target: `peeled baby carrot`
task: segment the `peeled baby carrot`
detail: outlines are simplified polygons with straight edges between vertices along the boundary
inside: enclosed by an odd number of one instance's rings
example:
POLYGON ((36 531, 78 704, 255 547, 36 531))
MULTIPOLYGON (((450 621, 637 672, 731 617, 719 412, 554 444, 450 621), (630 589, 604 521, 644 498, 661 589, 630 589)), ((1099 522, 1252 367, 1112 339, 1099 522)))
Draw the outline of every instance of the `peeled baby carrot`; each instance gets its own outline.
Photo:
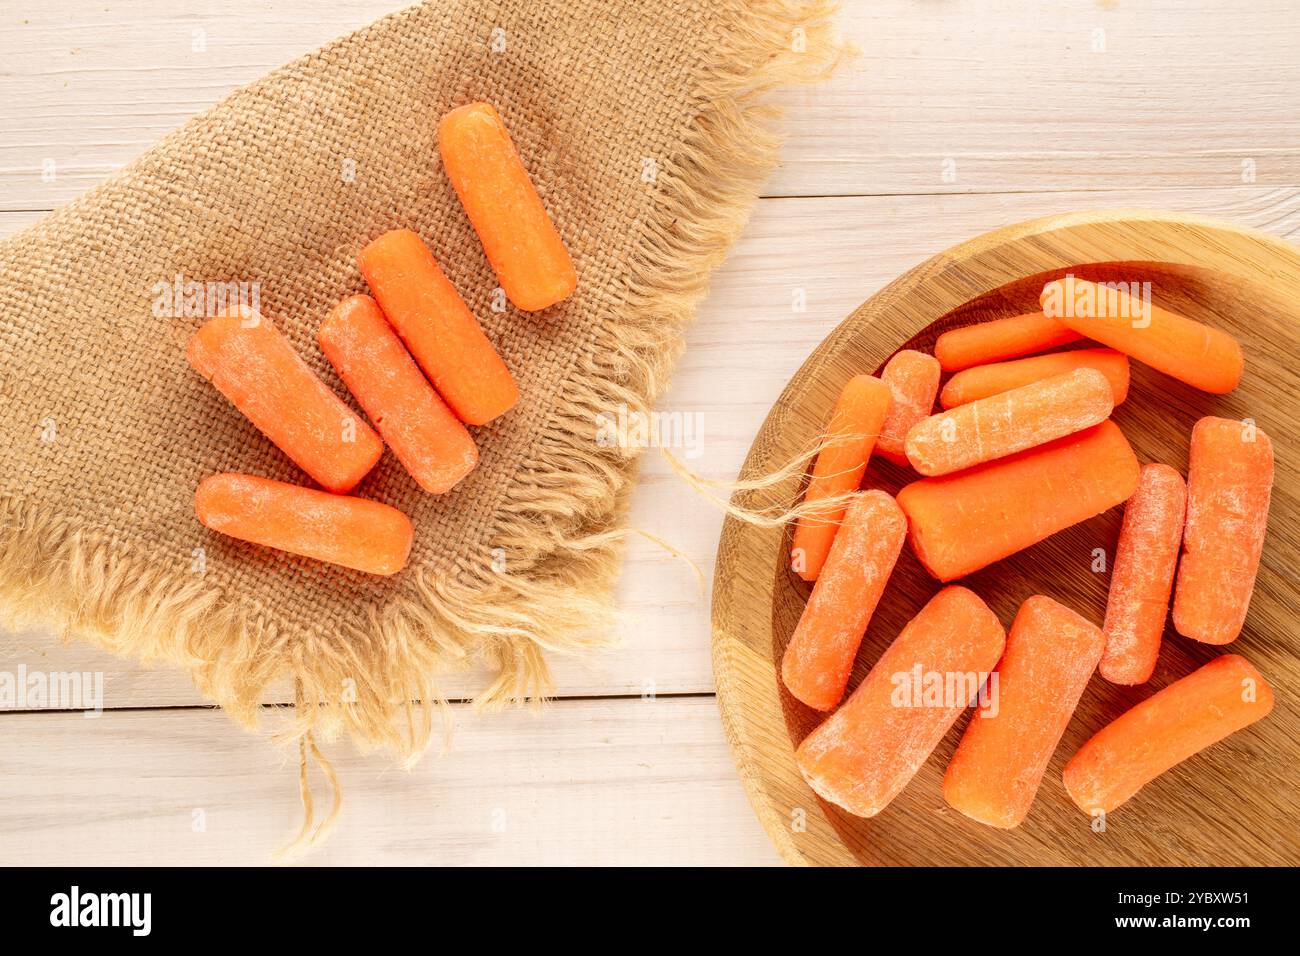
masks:
POLYGON ((1274 471, 1274 455, 1270 437, 1252 424, 1206 416, 1195 424, 1190 441, 1186 522, 1173 606, 1173 623, 1180 634, 1209 644, 1226 644, 1236 639, 1245 621, 1259 565, 1267 525, 1274 471))
MULTIPOLYGON (((851 492, 859 487, 891 400, 889 387, 873 376, 859 375, 850 380, 841 393, 826 432, 826 444, 817 457, 804 500, 811 503, 851 492)), ((828 507, 815 510, 800 518, 793 537, 792 568, 806 581, 815 581, 828 555, 840 521, 844 514, 844 507, 828 507)))
POLYGON ((1094 368, 1106 376, 1112 387, 1114 406, 1122 404, 1127 396, 1130 378, 1129 361, 1127 355, 1111 349, 1081 349, 1036 356, 1007 362, 976 366, 957 373, 945 385, 940 396, 940 404, 947 409, 1007 391, 1082 367, 1094 368))
POLYGON ((1042 313, 1031 313, 1012 317, 984 322, 943 333, 935 342, 934 352, 944 371, 953 371, 1042 351, 1079 340, 1084 336, 1042 313))
POLYGON ((1119 427, 1108 420, 1092 428, 1046 445, 955 474, 916 481, 903 488, 896 499, 908 518, 911 547, 930 574, 942 581, 954 580, 1026 548, 1067 527, 1094 516, 1127 499, 1136 488, 1139 470, 1137 459, 1119 427))
POLYGON ((456 108, 443 117, 438 128, 438 142, 444 168, 482 244, 487 257, 509 299, 519 308, 530 312, 543 309, 570 296, 576 287, 577 279, 572 261, 544 206, 497 111, 489 103, 479 102, 456 108))
POLYGON ((1064 784, 1075 804, 1086 813, 1110 812, 1131 798, 1142 786, 1193 755, 1267 715, 1273 707, 1273 693, 1267 682, 1246 659, 1232 654, 1220 656, 1133 707, 1090 738, 1068 762, 1063 773, 1064 784))
POLYGON ((996 685, 990 677, 990 707, 975 712, 946 771, 943 786, 945 801, 956 810, 986 825, 1013 829, 1028 815, 1042 778, 1102 653, 1104 640, 1097 626, 1050 598, 1036 594, 1023 603, 1008 634, 1005 650, 996 670, 996 685))
POLYGON ((384 446, 376 433, 313 373, 267 318, 246 310, 209 319, 192 335, 186 351, 190 364, 242 412, 260 431, 315 480, 331 492, 344 493, 354 488, 379 460, 384 446))
POLYGON ((783 684, 799 701, 824 712, 834 708, 843 696, 860 643, 901 550, 906 533, 906 520, 894 499, 883 491, 871 490, 856 497, 849 507, 824 567, 783 656, 781 671, 783 684))
POLYGON ((391 575, 405 567, 413 539, 413 529, 406 515, 394 508, 371 500, 332 494, 254 476, 226 473, 206 477, 197 488, 194 504, 198 519, 208 528, 240 540, 374 574, 391 575))
POLYGON ((1121 288, 1111 288, 1070 276, 1045 284, 1041 299, 1046 313, 1077 332, 1120 351, 1168 375, 1211 393, 1225 393, 1236 387, 1242 375, 1244 360, 1240 345, 1227 333, 1134 298, 1121 288))
POLYGON ((875 452, 893 463, 901 465, 907 464, 904 442, 909 429, 932 413, 941 373, 939 363, 933 356, 914 350, 902 350, 892 357, 881 372, 881 379, 890 388, 891 400, 888 412, 882 424, 875 452))
POLYGON ((1128 685, 1144 683, 1150 678, 1158 657, 1182 535, 1186 501, 1186 486, 1181 475, 1166 464, 1149 464, 1142 467, 1136 491, 1127 503, 1113 566, 1103 629, 1106 645, 1100 664, 1101 675, 1110 682, 1128 685))
POLYGON ((1031 448, 1099 424, 1107 419, 1113 407, 1113 393, 1108 379, 1094 368, 1080 368, 960 406, 921 421, 909 431, 905 445, 909 462, 918 473, 929 476, 944 475, 1031 448))
POLYGON ((509 370, 450 281, 444 275, 427 246, 416 232, 404 229, 386 232, 361 250, 357 263, 383 312, 441 396, 463 422, 474 425, 485 424, 510 409, 520 397, 509 370))
POLYGON ((963 587, 945 587, 909 622, 843 706, 817 728, 800 744, 795 758, 805 780, 823 798, 856 815, 870 818, 881 811, 908 783, 971 700, 1003 651, 1006 633, 994 614, 978 596, 963 587), (932 698, 928 692, 936 680, 944 692, 932 698))
POLYGON ((433 494, 447 492, 473 469, 478 461, 477 449, 469 433, 426 380, 370 296, 356 294, 341 301, 318 330, 318 341, 325 355, 376 426, 386 443, 420 486, 433 494))

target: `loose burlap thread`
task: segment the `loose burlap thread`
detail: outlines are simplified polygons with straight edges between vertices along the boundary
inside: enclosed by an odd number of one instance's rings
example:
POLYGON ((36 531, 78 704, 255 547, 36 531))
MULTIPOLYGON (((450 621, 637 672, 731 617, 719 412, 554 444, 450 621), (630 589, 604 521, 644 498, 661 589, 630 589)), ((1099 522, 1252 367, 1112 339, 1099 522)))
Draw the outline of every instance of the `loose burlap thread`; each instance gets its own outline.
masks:
POLYGON ((597 442, 598 416, 620 409, 645 414, 663 389, 709 276, 741 229, 778 150, 764 96, 774 86, 821 78, 838 55, 823 0, 671 0, 645 5, 606 0, 434 3, 399 12, 272 73, 186 124, 101 186, 0 245, 0 608, 5 626, 50 624, 128 658, 187 667, 200 691, 246 725, 255 727, 268 685, 291 678, 296 704, 280 737, 299 746, 306 817, 300 841, 319 837, 306 776, 312 758, 335 780, 316 743, 346 731, 361 747, 381 746, 412 762, 431 740, 439 674, 484 659, 497 675, 476 699, 482 707, 543 697, 551 688, 544 652, 571 652, 604 640, 621 546, 619 528, 637 453, 597 442), (262 308, 329 385, 347 394, 315 345, 315 329, 339 298, 364 289, 354 258, 368 239, 398 226, 419 230, 516 375, 523 397, 514 411, 474 434, 482 454, 478 469, 449 495, 423 493, 389 454, 354 493, 404 510, 417 529, 410 565, 387 580, 246 545, 205 531, 192 514, 193 489, 209 473, 234 470, 307 485, 310 481, 187 365, 184 343, 203 318, 158 308, 161 283, 255 282, 262 308), (538 314, 494 310, 495 279, 441 169, 434 132, 439 115, 476 98, 496 104, 574 258, 580 281, 572 299, 538 314))

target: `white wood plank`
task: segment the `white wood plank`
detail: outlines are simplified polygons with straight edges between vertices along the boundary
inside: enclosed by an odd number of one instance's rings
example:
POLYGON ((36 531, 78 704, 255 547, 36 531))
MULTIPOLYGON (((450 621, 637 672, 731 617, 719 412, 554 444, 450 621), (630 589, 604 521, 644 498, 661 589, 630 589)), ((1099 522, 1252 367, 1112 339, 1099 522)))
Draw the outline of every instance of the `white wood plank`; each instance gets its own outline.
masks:
MULTIPOLYGON (((1049 190, 1243 184, 1243 175, 1264 186, 1300 183, 1300 112, 1293 107, 1300 80, 1300 8, 1291 0, 1261 0, 1247 5, 1201 0, 1114 4, 1075 0, 1044 5, 1007 0, 955 0, 941 4, 902 0, 844 3, 840 30, 862 53, 825 86, 782 94, 790 136, 781 168, 767 188, 770 195, 802 195, 1049 190), (1094 37, 1104 38, 1104 52, 1093 50, 1094 37)), ((406 3, 402 0, 361 0, 345 5, 303 0, 280 0, 272 8, 258 0, 140 0, 126 5, 98 0, 8 0, 0 20, 0 62, 5 63, 0 100, 0 209, 47 209, 72 198, 133 158, 164 134, 240 85, 406 3), (55 162, 53 179, 41 179, 46 159, 55 162)))
MULTIPOLYGON (((540 714, 510 713, 480 719, 460 707, 452 750, 443 757, 432 755, 408 773, 379 756, 361 757, 331 747, 345 791, 344 815, 330 842, 303 861, 312 864, 550 864, 773 864, 779 861, 750 809, 727 753, 713 700, 678 698, 643 702, 576 701, 553 705, 540 714)), ((72 715, 24 714, 0 716, 0 748, 6 769, 0 777, 0 857, 6 864, 57 865, 262 864, 300 823, 296 759, 235 728, 218 713, 201 710, 108 713, 94 720, 72 715), (194 830, 200 813, 205 830, 194 830)))
MULTIPOLYGON (((1300 240, 1300 189, 1238 188, 1066 193, 768 200, 761 202, 746 232, 715 279, 661 409, 699 415, 703 424, 701 456, 687 462, 696 472, 721 480, 733 479, 767 410, 808 353, 859 303, 896 276, 936 252, 988 229, 1036 216, 1084 208, 1147 205, 1220 217, 1300 240), (796 288, 806 293, 807 312, 795 313, 791 307, 796 288)), ((558 692, 561 696, 711 692, 713 685, 709 651, 708 602, 683 564, 644 540, 632 539, 618 594, 623 620, 617 646, 581 657, 554 660, 558 692)), ((0 644, 0 669, 14 670, 20 663, 46 670, 103 671, 109 707, 185 705, 201 702, 186 676, 169 670, 145 670, 80 645, 62 643, 47 632, 8 635, 0 644)), ((655 451, 646 456, 629 521, 675 544, 710 574, 722 518, 716 509, 678 481, 655 451)), ((448 676, 445 691, 452 697, 470 697, 485 682, 482 671, 448 676)), ((0 213, 0 236, 34 216, 0 213)), ((283 690, 267 699, 287 700, 283 690)))

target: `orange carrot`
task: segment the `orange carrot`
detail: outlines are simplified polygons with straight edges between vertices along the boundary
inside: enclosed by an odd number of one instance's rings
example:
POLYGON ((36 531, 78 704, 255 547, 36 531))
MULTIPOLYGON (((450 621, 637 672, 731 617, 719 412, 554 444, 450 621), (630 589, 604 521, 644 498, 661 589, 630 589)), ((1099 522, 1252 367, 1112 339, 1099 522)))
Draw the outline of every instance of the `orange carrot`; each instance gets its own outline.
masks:
POLYGON ((1183 553, 1178 571, 1172 618, 1179 634, 1207 643, 1225 644, 1235 640, 1245 621, 1260 561, 1267 524, 1274 470, 1272 441, 1260 428, 1241 422, 1207 416, 1195 424, 1190 442, 1186 523, 1183 538, 1183 553))
POLYGON ((497 111, 488 103, 478 102, 455 109, 443 117, 438 128, 438 142, 444 168, 482 244, 487 257, 508 297, 519 308, 530 312, 543 309, 570 296, 578 282, 572 261, 544 206, 497 111))
POLYGON ((1103 678, 1114 683, 1130 685, 1147 682, 1153 671, 1158 657, 1182 535, 1186 501, 1186 485, 1178 471, 1161 463, 1142 466, 1137 489, 1127 503, 1114 561, 1103 630, 1107 644, 1099 667, 1103 678))
POLYGON ((1006 633, 994 614, 977 595, 961 586, 942 589, 901 632, 844 705, 801 742, 795 758, 805 780, 823 798, 856 815, 870 818, 881 811, 908 783, 971 700, 1003 651, 1006 633))
POLYGON ((1128 356, 1111 349, 1078 349, 969 368, 954 375, 945 385, 940 396, 940 403, 946 409, 994 395, 1082 367, 1094 368, 1106 376, 1112 386, 1114 406, 1122 404, 1127 396, 1130 378, 1128 356))
POLYGON ((1113 391, 1105 376, 1093 368, 1080 368, 960 406, 921 421, 910 430, 905 443, 909 461, 918 473, 929 476, 944 475, 1031 448, 1105 422, 1113 407, 1113 391))
POLYGON ((961 577, 1026 548, 1067 527, 1094 516, 1127 499, 1136 488, 1139 470, 1137 459, 1119 427, 1109 420, 1095 427, 1043 446, 952 475, 919 480, 904 487, 896 499, 909 519, 909 536, 913 550, 931 575, 944 582, 961 577))
POLYGON ((1245 362, 1239 344, 1227 333, 1130 296, 1123 288, 1104 286, 1070 276, 1045 284, 1041 299, 1046 313, 1077 332, 1118 350, 1168 375, 1211 393, 1225 393, 1237 387, 1245 362))
POLYGON ((356 294, 341 301, 317 331, 322 351, 379 430, 381 436, 419 485, 433 494, 447 492, 473 469, 478 461, 477 449, 469 433, 426 380, 370 296, 356 294))
POLYGON ((825 711, 833 709, 842 699, 859 646, 900 551, 906 534, 906 520, 892 497, 884 492, 875 490, 858 495, 847 509, 842 526, 783 657, 781 671, 783 683, 794 696, 812 708, 825 711))
POLYGON ((382 454, 383 444, 373 430, 314 374, 267 318, 247 310, 210 319, 195 332, 188 344, 187 357, 191 365, 241 411, 272 442, 322 486, 335 493, 349 492, 372 469, 382 454))
MULTIPOLYGON (((891 400, 889 388, 880 379, 861 374, 850 380, 841 393, 827 429, 826 439, 829 444, 818 454, 804 500, 811 503, 845 494, 858 488, 891 400)), ((845 508, 828 506, 801 517, 794 533, 792 551, 792 568, 806 581, 815 581, 827 557, 845 508)))
POLYGON ((427 246, 415 232, 403 229, 386 232, 360 251, 358 265, 384 313, 438 392, 461 420, 472 425, 484 425, 510 409, 520 397, 509 370, 450 281, 444 275, 427 246))
POLYGON ((1267 682, 1246 659, 1232 654, 1220 656, 1133 707, 1090 738, 1068 762, 1063 773, 1064 784, 1075 804, 1086 813, 1110 812, 1131 798, 1142 786, 1193 755, 1267 715, 1273 707, 1273 693, 1267 682))
POLYGON ((413 538, 412 526, 406 516, 395 508, 370 500, 332 494, 254 476, 226 473, 204 478, 196 492, 194 506, 199 520, 208 528, 240 540, 374 574, 391 575, 401 570, 407 561, 413 538))
POLYGON ((979 822, 999 828, 1014 828, 1027 817, 1043 776, 1102 653, 1104 640, 1098 627, 1047 596, 1031 596, 1022 605, 1008 634, 1005 651, 990 682, 989 707, 978 710, 971 720, 946 771, 943 786, 945 800, 953 808, 979 822))
POLYGON ((953 371, 1042 351, 1079 340, 1084 337, 1056 320, 1038 312, 980 323, 943 333, 935 342, 934 352, 944 371, 953 371))
POLYGON ((882 424, 880 436, 876 444, 875 453, 896 464, 907 465, 904 442, 909 429, 932 413, 941 373, 939 363, 934 357, 914 350, 902 350, 892 357, 881 372, 881 379, 890 388, 891 400, 889 410, 882 424))

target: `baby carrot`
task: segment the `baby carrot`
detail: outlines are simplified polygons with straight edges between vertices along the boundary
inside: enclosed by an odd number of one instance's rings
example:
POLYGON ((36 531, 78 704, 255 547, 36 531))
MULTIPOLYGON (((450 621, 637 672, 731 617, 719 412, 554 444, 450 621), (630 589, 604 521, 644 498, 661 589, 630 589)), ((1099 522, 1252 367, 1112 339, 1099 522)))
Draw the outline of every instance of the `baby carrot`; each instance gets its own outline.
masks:
MULTIPOLYGON (((810 503, 848 493, 859 487, 891 400, 889 388, 881 380, 871 376, 859 375, 850 380, 841 393, 826 432, 827 445, 818 454, 804 500, 810 503)), ((806 581, 815 581, 827 557, 845 508, 826 506, 800 518, 793 537, 792 568, 806 581)))
POLYGON ((1067 436, 1049 444, 952 475, 915 481, 903 488, 896 499, 909 519, 909 536, 913 550, 931 575, 942 581, 954 580, 1035 544, 1060 530, 1092 517, 1127 499, 1137 487, 1139 464, 1120 428, 1109 420, 1086 431, 1067 436))
POLYGON ((1090 738, 1068 762, 1063 772, 1064 785, 1077 806, 1086 813, 1110 812, 1127 801, 1145 784, 1195 754, 1267 715, 1273 707, 1273 690, 1250 663, 1238 655, 1222 655, 1133 707, 1090 738))
POLYGON ((1106 376, 1112 386, 1114 406, 1122 404, 1127 396, 1130 378, 1129 361, 1127 355, 1111 349, 1079 349, 1070 351, 1058 352, 1016 360, 973 367, 957 373, 946 383, 940 396, 940 404, 946 409, 984 398, 1082 367, 1094 368, 1106 376))
POLYGON ((1045 312, 1077 332, 1120 351, 1168 375, 1211 393, 1226 393, 1237 386, 1244 367, 1243 352, 1236 340, 1225 332, 1134 298, 1121 288, 1105 286, 1068 276, 1045 285, 1041 298, 1045 312))
POLYGON ((373 574, 393 575, 405 566, 414 534, 408 518, 397 509, 371 500, 332 494, 254 476, 227 473, 214 475, 202 480, 196 492, 194 506, 199 520, 210 529, 237 539, 373 574))
POLYGON ((809 706, 825 712, 834 708, 843 696, 860 643, 902 547, 906 532, 906 520, 891 495, 874 489, 857 496, 849 506, 827 560, 782 659, 781 679, 792 695, 809 706))
POLYGON ((979 822, 999 828, 1014 828, 1027 817, 1043 776, 1102 652, 1104 640, 1097 626, 1047 596, 1031 596, 1022 605, 1008 634, 1005 651, 990 682, 990 707, 978 710, 971 720, 946 771, 943 786, 945 800, 953 808, 979 822))
POLYGON ((427 246, 416 232, 404 229, 386 232, 361 250, 357 263, 383 312, 441 396, 463 422, 474 425, 485 424, 510 409, 520 397, 509 370, 450 281, 444 275, 427 246))
POLYGON ((934 352, 944 371, 953 371, 1042 351, 1079 340, 1084 336, 1042 313, 1031 313, 1012 317, 984 322, 943 333, 935 342, 934 352))
POLYGON ((881 379, 889 387, 892 401, 882 425, 880 435, 874 452, 896 464, 908 464, 903 443, 910 428, 932 412, 941 374, 939 363, 934 357, 915 350, 902 350, 892 357, 881 372, 881 379))
POLYGON ((1106 377, 1093 368, 1078 369, 984 398, 932 416, 914 425, 906 437, 906 452, 915 471, 928 476, 944 475, 1031 448, 1099 424, 1107 419, 1113 407, 1113 392, 1106 377))
POLYGON ((1266 530, 1274 472, 1274 455, 1270 438, 1253 424, 1206 416, 1194 425, 1190 445, 1187 496, 1187 515, 1173 608, 1173 622, 1180 634, 1210 644, 1227 644, 1237 637, 1245 621, 1259 565, 1266 530))
POLYGON ((1114 683, 1128 685, 1145 683, 1153 672, 1159 652, 1182 535, 1186 501, 1186 485, 1178 471, 1161 463, 1142 466, 1136 491, 1127 502, 1111 578, 1103 629, 1106 645, 1099 667, 1103 678, 1114 683))
POLYGON ((191 365, 241 411, 259 430, 317 482, 330 491, 342 494, 354 488, 379 460, 384 446, 374 431, 313 373, 266 317, 248 311, 211 318, 196 331, 188 343, 187 357, 191 365))
POLYGON ((909 622, 843 706, 817 728, 799 746, 795 759, 806 782, 823 798, 857 816, 875 816, 906 786, 978 691, 979 687, 1002 653, 1006 633, 994 614, 978 596, 963 587, 945 587, 909 622), (927 692, 936 682, 944 692, 933 696, 927 692))
POLYGON ((528 311, 540 310, 566 298, 575 290, 577 279, 572 261, 544 206, 497 111, 488 103, 476 102, 456 109, 443 116, 438 129, 438 142, 444 168, 506 294, 518 308, 528 311))
POLYGON ((445 493, 476 467, 478 452, 469 433, 426 380, 370 296, 356 294, 341 301, 318 330, 318 341, 325 355, 376 426, 386 443, 420 486, 433 494, 445 493))

